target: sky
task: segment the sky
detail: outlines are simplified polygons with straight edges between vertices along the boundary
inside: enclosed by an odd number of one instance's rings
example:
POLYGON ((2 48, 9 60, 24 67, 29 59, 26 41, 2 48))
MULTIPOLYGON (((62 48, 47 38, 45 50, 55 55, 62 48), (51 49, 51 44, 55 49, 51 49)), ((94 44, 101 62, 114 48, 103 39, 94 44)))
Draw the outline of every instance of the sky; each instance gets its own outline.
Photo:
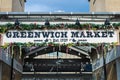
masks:
POLYGON ((27 2, 25 4, 25 12, 89 12, 89 4, 88 0, 27 0, 27 2))

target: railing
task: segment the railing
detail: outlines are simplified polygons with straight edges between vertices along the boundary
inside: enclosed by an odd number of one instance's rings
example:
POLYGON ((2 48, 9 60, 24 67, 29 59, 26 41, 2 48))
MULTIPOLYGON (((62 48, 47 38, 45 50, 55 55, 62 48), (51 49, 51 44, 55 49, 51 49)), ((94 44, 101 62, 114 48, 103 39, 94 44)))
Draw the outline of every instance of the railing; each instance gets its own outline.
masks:
POLYGON ((60 63, 60 60, 57 64, 57 60, 51 60, 53 59, 46 60, 48 59, 43 60, 39 59, 41 60, 32 60, 32 58, 29 62, 29 60, 24 60, 25 62, 23 68, 24 68, 23 71, 26 72, 32 72, 34 68, 36 72, 58 72, 56 71, 61 72, 92 72, 92 64, 88 63, 90 62, 86 62, 84 61, 86 60, 82 61, 79 59, 74 59, 70 60, 71 59, 66 60, 62 60, 60 63), (69 60, 72 61, 73 62, 69 62, 69 60))

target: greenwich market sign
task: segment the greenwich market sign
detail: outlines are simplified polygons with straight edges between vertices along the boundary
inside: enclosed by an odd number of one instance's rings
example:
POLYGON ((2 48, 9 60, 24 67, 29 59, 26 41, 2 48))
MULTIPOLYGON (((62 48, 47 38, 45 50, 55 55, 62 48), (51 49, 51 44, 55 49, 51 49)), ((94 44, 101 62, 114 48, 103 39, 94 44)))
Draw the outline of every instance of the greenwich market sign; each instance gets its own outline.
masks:
POLYGON ((108 43, 117 42, 117 33, 116 31, 108 30, 110 31, 102 30, 95 30, 97 31, 91 30, 36 30, 26 31, 28 30, 23 31, 11 30, 9 31, 4 34, 3 35, 3 43, 9 43, 16 42, 25 43, 29 42, 36 43, 52 42, 57 43, 74 43, 79 42, 83 43, 81 42, 86 43, 108 43))

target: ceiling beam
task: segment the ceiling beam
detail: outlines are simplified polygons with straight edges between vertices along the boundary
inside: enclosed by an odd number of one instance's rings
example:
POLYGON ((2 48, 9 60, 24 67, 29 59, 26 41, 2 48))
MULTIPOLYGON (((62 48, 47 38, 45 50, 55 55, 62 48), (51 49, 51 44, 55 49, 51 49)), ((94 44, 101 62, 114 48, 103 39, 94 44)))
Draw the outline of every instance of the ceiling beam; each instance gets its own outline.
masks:
POLYGON ((28 54, 27 52, 27 56, 28 56, 40 51, 41 50, 48 48, 47 46, 43 47, 42 47, 32 51, 31 50, 28 54))
POLYGON ((87 56, 90 55, 88 53, 81 50, 74 47, 69 47, 69 48, 78 52, 87 56))

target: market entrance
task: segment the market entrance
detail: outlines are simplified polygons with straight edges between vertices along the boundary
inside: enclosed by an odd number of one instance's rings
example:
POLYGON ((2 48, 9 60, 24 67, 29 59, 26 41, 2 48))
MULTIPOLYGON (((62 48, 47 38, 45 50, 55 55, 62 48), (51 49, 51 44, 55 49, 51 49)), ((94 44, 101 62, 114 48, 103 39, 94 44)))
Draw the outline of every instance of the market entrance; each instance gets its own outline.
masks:
MULTIPOLYGON (((107 64, 111 61, 112 61, 117 57, 116 55, 120 56, 119 55, 117 51, 120 47, 114 47, 118 44, 119 34, 118 27, 113 28, 106 17, 108 18, 112 15, 110 14, 104 14, 106 15, 100 14, 86 14, 74 13, 76 14, 69 13, 63 14, 65 13, 58 14, 60 13, 23 13, 19 14, 13 13, 6 13, 8 14, 1 13, 1 19, 2 25, 0 25, 0 46, 1 44, 0 51, 0 58, 1 62, 0 63, 0 67, 2 71, 1 74, 3 75, 2 78, 4 80, 8 80, 9 78, 12 80, 20 80, 21 75, 23 80, 34 80, 32 79, 39 80, 64 80, 78 80, 82 79, 85 80, 92 79, 92 71, 94 75, 95 74, 94 78, 98 78, 97 80, 105 78, 106 80, 107 76, 107 70, 109 73, 110 68, 114 72, 116 66, 111 65, 113 66, 107 69, 106 68, 106 64, 107 64), (81 21, 80 18, 85 18, 85 20, 82 20, 82 25, 79 21, 81 21), (86 23, 84 24, 83 22, 88 21, 88 18, 91 23, 86 23), (94 21, 96 21, 95 24, 90 24, 94 21), (102 24, 103 21, 105 21, 105 25, 102 24), (96 26, 96 22, 100 24, 96 26), (7 68, 3 68, 7 64, 7 68), (99 76, 99 74, 103 74, 103 76, 99 76), (6 70, 10 71, 6 73, 5 74, 6 70), (19 21, 23 22, 21 25, 19 21), (103 15, 101 20, 101 15, 103 15), (97 20, 95 19, 98 18, 97 20), (115 53, 114 55, 112 54, 115 53), (22 71, 23 68, 23 73, 22 71)), ((109 78, 111 77, 110 75, 109 78)))
POLYGON ((78 46, 73 47, 69 47, 66 45, 60 45, 56 46, 58 45, 49 44, 48 46, 41 46, 34 49, 29 52, 28 51, 27 58, 23 59, 25 60, 24 63, 23 71, 26 72, 23 76, 25 78, 31 78, 44 79, 48 80, 47 79, 77 79, 77 80, 81 78, 81 76, 82 76, 87 79, 90 79, 92 76, 92 68, 89 56, 87 55, 87 51, 82 51, 81 48, 83 47, 76 47, 78 46), (30 74, 28 75, 27 72, 32 74, 30 74), (40 76, 43 75, 44 75, 44 76, 40 76), (84 54, 81 54, 82 53, 84 54), (45 76, 46 75, 46 78, 45 76))
POLYGON ((109 45, 110 46, 109 42, 110 43, 117 39, 115 35, 116 33, 115 31, 107 30, 109 31, 101 30, 96 31, 92 30, 58 30, 58 29, 54 31, 54 29, 52 30, 47 29, 43 30, 30 30, 32 31, 24 30, 17 31, 15 30, 10 30, 6 32, 6 33, 2 35, 4 44, 5 46, 7 42, 11 49, 10 53, 12 53, 12 57, 11 66, 13 66, 11 70, 11 77, 12 79, 14 74, 15 75, 13 71, 14 63, 14 59, 18 59, 18 55, 20 60, 21 59, 23 63, 23 80, 30 79, 43 79, 41 80, 48 79, 66 79, 64 80, 70 79, 74 80, 75 79, 84 79, 82 80, 92 79, 92 67, 93 65, 93 69, 97 69, 96 65, 97 66, 101 65, 101 62, 96 63, 97 57, 102 56, 103 56, 103 61, 104 74, 106 74, 106 67, 104 67, 104 66, 106 62, 104 55, 105 55, 107 51, 105 50, 107 45, 107 50, 109 45), (93 63, 95 60, 95 64, 92 65, 92 61, 93 63), (16 55, 17 51, 21 51, 18 54, 17 53, 16 55), (66 76, 64 75, 71 75, 70 77, 66 76), (48 77, 42 77, 42 75, 46 76, 48 77), (103 42, 107 42, 108 43, 103 43, 103 42), (9 44, 11 42, 10 46, 9 44))

